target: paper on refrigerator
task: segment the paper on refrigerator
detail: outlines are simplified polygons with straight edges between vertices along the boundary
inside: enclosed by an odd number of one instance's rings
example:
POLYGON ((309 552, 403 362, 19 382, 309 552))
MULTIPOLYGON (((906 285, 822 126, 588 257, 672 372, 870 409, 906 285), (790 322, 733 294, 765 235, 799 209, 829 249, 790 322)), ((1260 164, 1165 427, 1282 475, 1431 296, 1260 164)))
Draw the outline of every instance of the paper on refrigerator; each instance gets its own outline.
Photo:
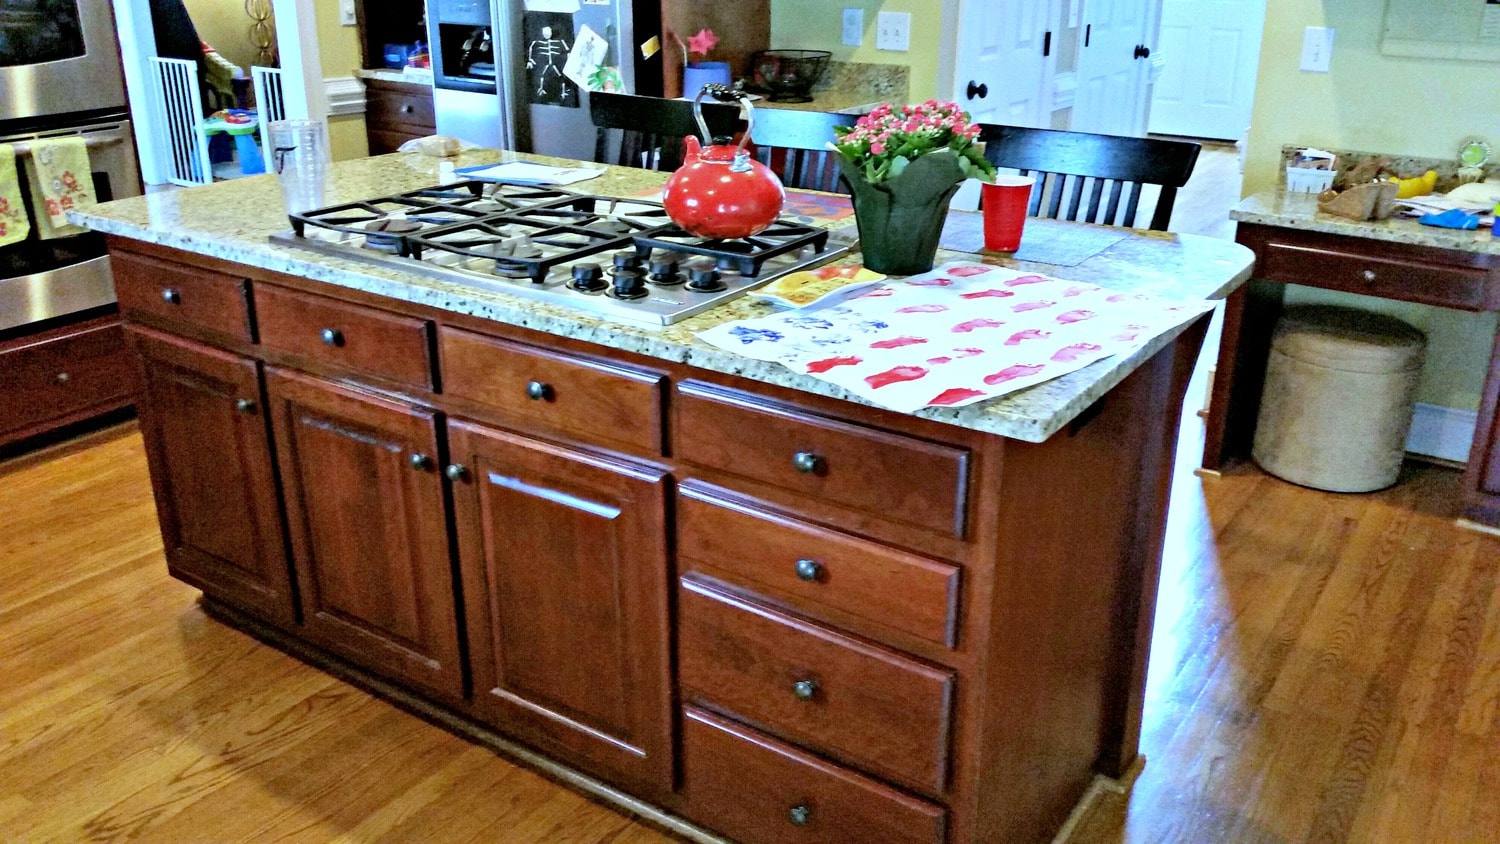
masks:
POLYGON ((795 371, 835 384, 877 405, 906 413, 930 406, 955 407, 995 398, 1078 370, 1098 360, 1138 349, 1154 337, 1210 310, 1211 304, 1121 291, 976 263, 954 262, 918 276, 890 281, 832 305, 722 324, 699 334, 701 340, 752 358, 780 362, 795 371))

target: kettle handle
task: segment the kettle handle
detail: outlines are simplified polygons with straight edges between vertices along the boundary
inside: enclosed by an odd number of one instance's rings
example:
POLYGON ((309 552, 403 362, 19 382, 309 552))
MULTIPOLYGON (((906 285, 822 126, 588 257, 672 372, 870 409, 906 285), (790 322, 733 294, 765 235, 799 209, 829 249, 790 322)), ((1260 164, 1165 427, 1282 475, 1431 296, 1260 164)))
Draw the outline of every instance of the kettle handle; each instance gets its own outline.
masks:
POLYGON ((711 96, 717 101, 727 103, 736 101, 740 104, 746 120, 746 127, 736 151, 736 159, 748 158, 747 146, 750 142, 754 127, 754 108, 748 95, 727 85, 716 83, 708 83, 701 88, 693 102, 694 115, 702 136, 705 147, 713 146, 714 140, 702 112, 701 104, 705 95, 711 96))

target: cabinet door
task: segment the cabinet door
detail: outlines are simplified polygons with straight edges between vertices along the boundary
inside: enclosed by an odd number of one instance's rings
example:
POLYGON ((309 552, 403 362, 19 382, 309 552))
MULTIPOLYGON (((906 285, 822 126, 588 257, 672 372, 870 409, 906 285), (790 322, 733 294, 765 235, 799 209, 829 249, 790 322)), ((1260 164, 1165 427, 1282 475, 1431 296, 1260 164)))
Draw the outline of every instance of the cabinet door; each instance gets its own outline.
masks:
POLYGON ((142 360, 145 379, 140 415, 170 572, 210 596, 273 622, 289 626, 295 619, 293 592, 285 554, 268 433, 256 361, 158 333, 132 328, 131 339, 142 360))
POLYGON ((396 680, 411 683, 450 701, 462 700, 463 689, 455 593, 448 546, 434 411, 371 396, 311 377, 272 368, 266 375, 305 635, 354 662, 396 680))
POLYGON ((667 793, 672 785, 668 610, 669 567, 665 536, 666 486, 664 472, 585 454, 469 424, 450 423, 457 528, 477 711, 494 725, 597 774, 647 793, 667 793))

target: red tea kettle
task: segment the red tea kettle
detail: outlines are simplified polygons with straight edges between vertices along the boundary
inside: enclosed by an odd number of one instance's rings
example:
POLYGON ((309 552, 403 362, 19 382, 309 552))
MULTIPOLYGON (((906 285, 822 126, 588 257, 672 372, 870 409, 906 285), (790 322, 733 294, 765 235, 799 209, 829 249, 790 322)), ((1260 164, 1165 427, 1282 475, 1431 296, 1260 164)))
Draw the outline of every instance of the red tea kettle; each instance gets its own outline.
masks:
POLYGON ((753 109, 747 96, 724 85, 710 84, 703 87, 694 100, 694 111, 706 148, 693 136, 684 137, 685 152, 684 163, 668 181, 663 197, 666 212, 675 223, 691 234, 706 238, 729 239, 749 237, 766 229, 780 215, 785 199, 784 189, 778 177, 766 166, 752 159, 747 151, 754 125, 753 109), (706 93, 721 101, 741 101, 747 120, 747 127, 738 146, 714 144, 702 113, 701 102, 706 93))

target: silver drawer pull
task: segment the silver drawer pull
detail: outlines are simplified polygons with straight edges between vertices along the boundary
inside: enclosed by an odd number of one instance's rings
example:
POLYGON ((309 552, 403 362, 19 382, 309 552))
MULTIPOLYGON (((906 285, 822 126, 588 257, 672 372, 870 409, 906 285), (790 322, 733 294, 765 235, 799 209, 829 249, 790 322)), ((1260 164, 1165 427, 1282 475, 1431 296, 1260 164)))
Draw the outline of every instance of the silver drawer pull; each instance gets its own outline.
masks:
POLYGON ((1368 283, 1374 282, 1378 276, 1375 271, 1370 269, 1366 269, 1361 274, 1364 281, 1368 283))

